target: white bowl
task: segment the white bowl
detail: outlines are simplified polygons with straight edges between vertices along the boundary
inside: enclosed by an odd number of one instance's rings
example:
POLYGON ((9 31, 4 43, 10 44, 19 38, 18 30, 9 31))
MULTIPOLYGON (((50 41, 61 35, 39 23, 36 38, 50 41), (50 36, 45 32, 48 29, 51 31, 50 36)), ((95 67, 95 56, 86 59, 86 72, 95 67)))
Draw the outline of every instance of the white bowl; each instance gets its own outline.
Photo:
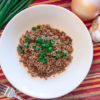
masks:
POLYGON ((52 5, 38 5, 26 9, 21 12, 14 17, 8 24, 3 32, 0 43, 0 63, 2 67, 3 71, 7 78, 11 83, 12 85, 22 92, 30 96, 31 96, 44 99, 54 98, 62 96, 70 92, 78 86, 83 80, 86 76, 90 68, 92 60, 93 54, 93 47, 91 38, 89 33, 87 29, 83 23, 78 17, 68 10, 64 8, 58 6, 52 5), (71 64, 68 67, 66 71, 59 75, 53 78, 49 78, 48 80, 37 78, 31 78, 27 73, 25 69, 20 65, 19 60, 17 56, 16 48, 18 44, 19 38, 20 38, 22 34, 24 34, 26 30, 30 30, 32 26, 34 26, 38 24, 49 24, 53 27, 64 31, 72 38, 73 42, 73 46, 74 50, 72 56, 73 54, 73 59, 71 64))

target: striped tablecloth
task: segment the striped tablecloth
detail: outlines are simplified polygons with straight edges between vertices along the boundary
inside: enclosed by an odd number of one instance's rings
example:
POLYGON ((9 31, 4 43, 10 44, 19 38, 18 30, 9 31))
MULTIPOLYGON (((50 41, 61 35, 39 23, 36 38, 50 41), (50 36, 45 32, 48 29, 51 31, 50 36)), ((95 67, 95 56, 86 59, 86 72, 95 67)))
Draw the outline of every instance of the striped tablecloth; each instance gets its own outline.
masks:
MULTIPOLYGON (((94 51, 93 62, 90 70, 87 76, 84 81, 80 84, 80 86, 70 93, 60 98, 54 99, 51 100, 100 100, 100 43, 93 43, 94 51)), ((40 4, 52 4, 61 6, 66 8, 67 9, 71 10, 70 6, 71 2, 71 0, 35 0, 32 4, 28 5, 30 6, 28 7, 40 4)), ((1 66, 0 68, 0 82, 2 82, 6 84, 11 85, 6 78, 2 71, 1 66)), ((16 93, 20 96, 26 99, 27 100, 40 100, 42 99, 38 99, 30 97, 24 94, 17 90, 16 89, 16 93)), ((18 100, 14 98, 11 99, 10 97, 10 99, 5 97, 6 96, 0 95, 0 100, 18 100)), ((88 29, 91 25, 92 21, 88 21, 90 22, 85 22, 85 23, 88 29)), ((2 33, 1 31, 0 33, 2 33)))

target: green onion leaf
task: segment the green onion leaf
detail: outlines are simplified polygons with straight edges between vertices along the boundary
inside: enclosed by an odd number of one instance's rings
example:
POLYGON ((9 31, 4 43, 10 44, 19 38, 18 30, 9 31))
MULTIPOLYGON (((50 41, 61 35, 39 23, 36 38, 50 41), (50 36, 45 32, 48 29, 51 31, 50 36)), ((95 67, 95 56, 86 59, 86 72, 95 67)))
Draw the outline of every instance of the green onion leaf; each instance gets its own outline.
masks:
POLYGON ((42 44, 43 42, 44 41, 40 38, 36 38, 38 39, 35 39, 35 42, 42 44))
POLYGON ((39 48, 35 48, 36 52, 37 51, 41 50, 39 48))
POLYGON ((44 58, 44 63, 47 63, 48 62, 47 58, 44 58))
POLYGON ((36 46, 36 44, 32 45, 33 48, 37 47, 36 46))
POLYGON ((22 54, 23 52, 23 51, 21 47, 19 46, 17 48, 22 54))
POLYGON ((58 60, 59 57, 58 54, 55 54, 55 56, 58 60))
POLYGON ((37 26, 37 29, 40 29, 40 26, 37 26))
POLYGON ((27 40, 32 40, 28 37, 30 36, 25 36, 26 41, 27 40))
POLYGON ((43 50, 45 48, 41 47, 40 46, 40 50, 43 50))
POLYGON ((46 48, 50 47, 51 43, 50 40, 47 44, 46 42, 46 48))
POLYGON ((52 52, 53 50, 52 46, 51 48, 50 46, 48 49, 47 47, 48 52, 52 52))
MULTIPOLYGON (((0 24, 0 30, 2 28, 4 24, 8 21, 18 13, 28 6, 28 5, 34 1, 35 0, 21 0, 16 4, 18 5, 15 5, 16 3, 14 5, 16 6, 12 8, 14 9, 10 10, 10 11, 8 15, 6 17, 0 24)), ((2 0, 6 2, 8 1, 6 0, 2 0)), ((17 1, 14 0, 13 3, 14 1, 17 2, 17 1)), ((2 8, 1 5, 0 8, 2 8)))
POLYGON ((28 41, 27 43, 24 43, 24 47, 28 47, 29 45, 28 41))
POLYGON ((47 54, 47 50, 43 51, 42 51, 40 55, 46 55, 47 54))
POLYGON ((43 57, 43 55, 40 54, 39 57, 41 60, 43 57))
POLYGON ((51 42, 52 46, 55 42, 55 40, 52 40, 51 42))
POLYGON ((68 54, 67 53, 66 51, 62 51, 62 57, 64 57, 68 54))
POLYGON ((41 44, 42 48, 45 48, 46 46, 46 44, 41 44))
POLYGON ((39 61, 43 63, 47 63, 48 62, 47 58, 40 58, 39 61))
POLYGON ((32 30, 36 30, 36 27, 32 27, 32 30))

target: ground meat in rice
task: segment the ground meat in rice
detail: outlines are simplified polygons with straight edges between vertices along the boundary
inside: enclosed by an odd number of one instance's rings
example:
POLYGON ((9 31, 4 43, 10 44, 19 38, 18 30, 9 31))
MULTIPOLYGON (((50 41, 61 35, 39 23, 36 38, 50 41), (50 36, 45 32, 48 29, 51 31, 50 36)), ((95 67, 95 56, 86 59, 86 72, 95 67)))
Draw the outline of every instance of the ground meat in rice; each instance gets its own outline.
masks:
POLYGON ((71 62, 72 61, 72 57, 71 55, 73 50, 72 45, 72 40, 65 32, 61 31, 60 31, 57 29, 52 28, 50 25, 39 25, 37 26, 33 29, 30 31, 25 31, 27 32, 23 35, 22 36, 19 41, 18 47, 21 47, 18 49, 17 49, 20 61, 28 70, 28 74, 29 72, 32 77, 37 77, 37 76, 41 78, 45 78, 46 79, 51 76, 54 76, 59 73, 63 72, 66 68, 71 62), (40 55, 42 51, 46 51, 49 48, 46 48, 46 47, 41 50, 36 51, 36 49, 41 47, 41 44, 35 42, 37 41, 34 41, 38 38, 41 38, 43 40, 44 37, 48 37, 48 40, 43 43, 46 44, 49 40, 49 42, 53 40, 56 42, 50 47, 54 50, 50 52, 47 51, 48 53, 44 55, 43 56, 43 60, 45 57, 47 62, 44 63, 38 60, 40 59, 39 56, 40 55), (62 56, 62 51, 68 52, 67 53, 65 56, 62 56), (26 36, 30 38, 29 40, 24 38, 26 37, 26 36), (31 47, 35 44, 36 44, 36 48, 35 47, 31 47), (24 46, 25 42, 26 43, 27 47, 24 46), (19 50, 20 49, 22 50, 22 52, 19 50))

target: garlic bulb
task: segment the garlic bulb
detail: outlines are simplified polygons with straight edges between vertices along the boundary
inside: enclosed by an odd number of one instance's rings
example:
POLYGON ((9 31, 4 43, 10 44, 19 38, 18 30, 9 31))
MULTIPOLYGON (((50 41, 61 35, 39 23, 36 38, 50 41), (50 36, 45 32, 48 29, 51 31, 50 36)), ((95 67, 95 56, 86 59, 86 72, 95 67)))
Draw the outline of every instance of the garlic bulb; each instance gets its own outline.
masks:
POLYGON ((93 22, 91 27, 90 28, 90 33, 92 38, 94 42, 100 42, 100 16, 98 16, 93 22))

